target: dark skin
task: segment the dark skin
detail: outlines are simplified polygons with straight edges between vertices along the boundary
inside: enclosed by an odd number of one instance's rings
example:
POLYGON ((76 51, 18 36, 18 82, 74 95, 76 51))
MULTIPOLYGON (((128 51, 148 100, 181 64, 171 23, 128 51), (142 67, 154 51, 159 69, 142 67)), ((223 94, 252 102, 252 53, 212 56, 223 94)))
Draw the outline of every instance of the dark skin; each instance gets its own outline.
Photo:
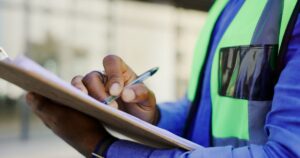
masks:
MULTIPOLYGON (((93 71, 84 76, 76 76, 72 79, 71 84, 85 93, 100 101, 102 101, 111 95, 117 96, 121 96, 117 101, 110 104, 112 106, 135 116, 150 123, 156 122, 157 118, 156 101, 153 92, 147 88, 144 84, 137 84, 127 88, 123 88, 129 83, 137 77, 137 76, 127 64, 120 58, 110 54, 103 59, 103 65, 106 73, 104 77, 99 74, 99 72, 93 71)), ((57 135, 81 153, 87 157, 90 157, 97 143, 102 139, 110 136, 104 129, 100 122, 93 118, 75 110, 62 105, 40 95, 30 92, 26 96, 29 105, 34 112, 44 123, 48 127, 57 135)))

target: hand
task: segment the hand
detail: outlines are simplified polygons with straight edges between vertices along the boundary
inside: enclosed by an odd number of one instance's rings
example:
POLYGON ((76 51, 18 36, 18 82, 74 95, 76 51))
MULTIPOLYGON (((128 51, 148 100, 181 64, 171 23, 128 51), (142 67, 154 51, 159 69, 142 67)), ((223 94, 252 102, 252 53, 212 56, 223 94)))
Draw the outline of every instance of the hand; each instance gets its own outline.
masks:
MULTIPOLYGON (((143 84, 137 84, 124 89, 124 86, 136 78, 136 74, 118 57, 114 56, 107 56, 104 60, 103 64, 104 64, 106 75, 106 79, 101 77, 100 72, 91 72, 84 77, 78 76, 73 78, 72 85, 100 101, 102 101, 110 95, 121 95, 121 98, 116 101, 119 103, 113 102, 111 105, 127 112, 151 123, 155 122, 157 118, 156 105, 156 101, 153 93, 143 84), (108 80, 105 83, 104 80, 108 80)), ((33 111, 44 123, 48 127, 56 134, 81 153, 87 157, 90 157, 97 143, 105 137, 110 137, 110 135, 104 130, 102 125, 95 119, 82 113, 55 102, 39 95, 29 92, 26 97, 29 105, 33 111)))
POLYGON ((104 138, 109 136, 103 128, 100 122, 95 119, 75 110, 59 104, 39 95, 29 92, 26 97, 26 98, 29 105, 33 111, 44 123, 47 127, 51 129, 54 133, 60 137, 65 141, 72 146, 78 151, 87 157, 91 157, 91 153, 94 151, 96 144, 104 138))
POLYGON ((137 76, 134 72, 122 59, 114 55, 110 55, 105 57, 103 61, 103 65, 105 70, 105 76, 96 71, 90 72, 85 77, 77 76, 73 78, 72 83, 74 86, 82 90, 88 92, 89 95, 95 98, 100 101, 104 101, 109 95, 116 96, 122 96, 115 102, 111 103, 111 106, 118 108, 143 120, 153 124, 157 121, 158 115, 156 104, 156 100, 154 95, 152 91, 147 88, 143 83, 136 84, 129 87, 124 88, 127 84, 134 80, 137 76))

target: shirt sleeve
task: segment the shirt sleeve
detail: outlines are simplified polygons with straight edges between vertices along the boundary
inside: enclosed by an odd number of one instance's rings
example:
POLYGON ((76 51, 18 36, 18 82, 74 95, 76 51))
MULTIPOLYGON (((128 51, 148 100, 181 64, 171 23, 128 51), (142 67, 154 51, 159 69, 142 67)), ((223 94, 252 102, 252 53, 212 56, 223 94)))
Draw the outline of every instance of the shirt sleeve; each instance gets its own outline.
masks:
MULTIPOLYGON (((271 111, 269 113, 266 120, 265 129, 268 135, 268 141, 263 145, 249 145, 244 147, 236 148, 229 146, 222 147, 200 148, 193 151, 183 151, 178 149, 160 150, 126 141, 118 141, 112 144, 108 151, 107 157, 110 158, 119 157, 120 154, 125 158, 129 157, 132 158, 206 158, 214 158, 218 157, 227 158, 265 158, 300 157, 300 76, 300 17, 298 16, 297 22, 285 56, 285 66, 276 85, 271 111)), ((173 126, 179 122, 170 109, 166 110, 162 108, 162 119, 159 125, 174 132, 178 130, 173 126), (170 121, 175 117, 175 123, 170 121), (167 123, 174 124, 169 126, 167 123), (172 118, 166 118, 170 116, 172 118)), ((177 110, 173 112, 178 112, 177 110)))
POLYGON ((164 103, 159 104, 158 107, 160 114, 160 118, 157 125, 159 127, 167 130, 177 135, 182 136, 185 128, 186 121, 191 104, 191 103, 186 96, 176 102, 172 102, 164 103))

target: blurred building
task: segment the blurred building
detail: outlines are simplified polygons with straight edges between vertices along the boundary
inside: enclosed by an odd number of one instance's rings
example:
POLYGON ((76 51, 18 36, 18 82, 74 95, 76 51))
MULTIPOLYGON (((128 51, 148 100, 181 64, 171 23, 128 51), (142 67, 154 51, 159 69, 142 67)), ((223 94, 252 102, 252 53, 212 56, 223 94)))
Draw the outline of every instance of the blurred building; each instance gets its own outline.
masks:
MULTIPOLYGON (((207 12, 180 8, 173 5, 124 0, 10 0, 0 0, 0 45, 13 57, 20 55, 25 55, 30 57, 51 71, 57 74, 65 80, 70 81, 72 77, 79 74, 83 75, 88 72, 94 70, 102 70, 102 58, 108 54, 115 54, 121 56, 129 66, 139 74, 148 69, 155 66, 159 66, 160 70, 156 76, 150 79, 146 82, 155 92, 158 101, 172 101, 184 95, 187 85, 195 42, 201 28, 207 15, 207 12)), ((22 90, 0 79, 0 118, 4 118, 0 123, 0 141, 10 135, 20 134, 23 117, 23 110, 17 107, 24 102, 19 100, 23 94, 22 90)), ((38 122, 37 125, 29 125, 33 128, 42 128, 38 122)))

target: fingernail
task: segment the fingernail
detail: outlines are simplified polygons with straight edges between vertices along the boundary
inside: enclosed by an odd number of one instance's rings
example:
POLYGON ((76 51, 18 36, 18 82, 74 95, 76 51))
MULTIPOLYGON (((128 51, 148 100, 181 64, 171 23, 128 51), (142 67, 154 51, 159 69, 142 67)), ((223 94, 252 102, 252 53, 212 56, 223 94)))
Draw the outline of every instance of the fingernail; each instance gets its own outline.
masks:
POLYGON ((119 83, 116 83, 112 84, 112 85, 110 89, 110 94, 114 96, 118 96, 119 95, 121 91, 121 87, 119 83))
POLYGON ((134 91, 132 90, 133 89, 125 88, 123 94, 123 99, 125 102, 129 102, 134 100, 136 96, 135 95, 134 91))
POLYGON ((118 105, 116 101, 114 101, 109 104, 109 105, 117 109, 118 109, 118 105))

